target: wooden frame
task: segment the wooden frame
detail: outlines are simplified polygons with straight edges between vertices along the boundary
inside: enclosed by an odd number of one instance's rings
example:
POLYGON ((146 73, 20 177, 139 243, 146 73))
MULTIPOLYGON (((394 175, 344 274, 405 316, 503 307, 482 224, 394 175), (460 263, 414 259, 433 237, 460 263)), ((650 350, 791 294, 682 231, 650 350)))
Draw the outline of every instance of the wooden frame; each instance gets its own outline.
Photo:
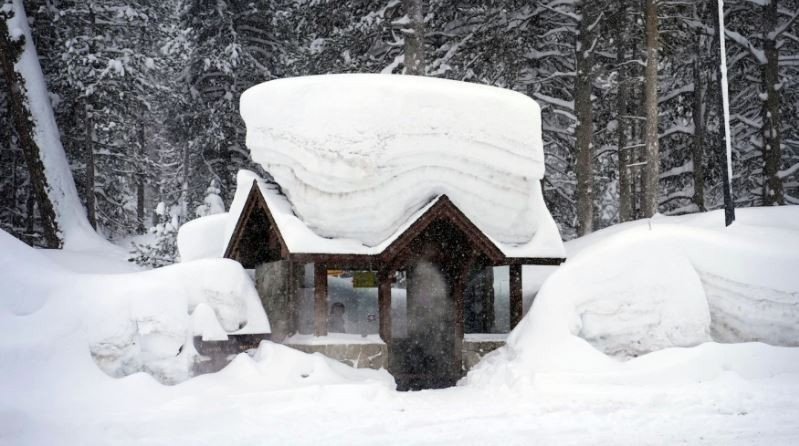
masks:
MULTIPOLYGON (((450 287, 449 296, 453 301, 452 316, 454 341, 451 364, 453 376, 460 373, 464 323, 464 296, 466 283, 476 261, 487 267, 509 265, 510 285, 510 319, 511 329, 517 325, 523 316, 522 265, 558 265, 566 259, 558 258, 508 258, 446 195, 442 195, 381 252, 374 254, 340 253, 292 253, 259 187, 254 180, 232 235, 225 250, 224 257, 240 261, 244 267, 253 268, 259 263, 279 260, 289 261, 292 269, 310 263, 314 265, 314 336, 326 336, 328 332, 328 269, 366 270, 377 271, 378 281, 379 334, 388 347, 389 357, 403 339, 393 339, 391 313, 391 284, 396 271, 407 268, 417 260, 433 254, 450 287)), ((289 280, 293 283, 298 280, 293 272, 289 280)))
POLYGON ((512 264, 509 268, 509 287, 510 309, 510 329, 512 330, 521 321, 523 314, 523 291, 522 264, 512 264))
MULTIPOLYGON (((224 253, 223 257, 241 261, 242 246, 245 236, 247 222, 256 210, 264 212, 269 224, 268 232, 270 238, 266 241, 272 251, 279 248, 279 253, 273 254, 284 260, 289 260, 295 263, 324 263, 330 268, 374 270, 391 270, 401 252, 423 231, 435 220, 445 219, 467 235, 469 241, 485 255, 495 266, 514 265, 559 265, 566 259, 549 257, 533 258, 507 257, 464 213, 444 194, 437 198, 436 202, 415 221, 396 239, 379 254, 332 253, 291 253, 258 185, 254 180, 241 214, 224 253)), ((249 268, 255 265, 244 265, 249 268)))
POLYGON ((314 263, 314 326, 315 336, 325 336, 328 334, 327 307, 328 292, 327 273, 327 266, 319 263, 314 263))
POLYGON ((386 271, 380 271, 378 274, 378 283, 379 332, 381 339, 388 344, 392 341, 392 337, 391 300, 392 300, 391 291, 391 285, 393 278, 393 274, 386 271))

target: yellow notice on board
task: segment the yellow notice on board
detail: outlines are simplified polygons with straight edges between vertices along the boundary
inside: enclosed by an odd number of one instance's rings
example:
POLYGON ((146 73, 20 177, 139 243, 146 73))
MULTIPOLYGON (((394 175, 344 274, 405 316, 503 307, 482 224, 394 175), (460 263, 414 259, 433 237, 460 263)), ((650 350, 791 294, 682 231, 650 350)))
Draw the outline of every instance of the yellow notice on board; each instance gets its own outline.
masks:
POLYGON ((353 273, 353 278, 352 282, 354 288, 376 288, 378 284, 376 272, 372 271, 357 271, 353 273))

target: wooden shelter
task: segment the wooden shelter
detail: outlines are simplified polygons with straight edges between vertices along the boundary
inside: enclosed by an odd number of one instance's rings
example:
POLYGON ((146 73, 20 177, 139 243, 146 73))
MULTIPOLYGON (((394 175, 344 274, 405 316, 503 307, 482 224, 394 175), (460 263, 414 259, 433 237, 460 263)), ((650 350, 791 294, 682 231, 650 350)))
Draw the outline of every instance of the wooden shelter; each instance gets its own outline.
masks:
MULTIPOLYGON (((493 291, 484 295, 466 290, 473 278, 495 266, 509 265, 509 311, 511 328, 521 320, 523 312, 522 293, 522 265, 559 265, 563 258, 509 257, 487 236, 445 195, 439 195, 382 249, 368 252, 292 252, 284 237, 283 231, 258 182, 253 182, 235 228, 223 256, 239 261, 244 267, 256 269, 256 283, 272 327, 272 340, 290 343, 299 330, 302 294, 313 284, 313 333, 307 333, 320 339, 319 346, 328 334, 328 271, 333 270, 374 272, 377 279, 379 337, 386 346, 377 348, 383 356, 378 362, 371 357, 368 366, 386 366, 398 381, 400 388, 444 387, 454 384, 464 371, 464 336, 466 319, 479 331, 488 329, 493 305, 493 291), (407 330, 400 336, 392 331, 392 284, 398 271, 406 278, 407 310, 407 330), (306 271, 313 271, 313 281, 306 277, 306 271)), ((329 347, 325 352, 333 356, 360 355, 355 349, 329 347)))

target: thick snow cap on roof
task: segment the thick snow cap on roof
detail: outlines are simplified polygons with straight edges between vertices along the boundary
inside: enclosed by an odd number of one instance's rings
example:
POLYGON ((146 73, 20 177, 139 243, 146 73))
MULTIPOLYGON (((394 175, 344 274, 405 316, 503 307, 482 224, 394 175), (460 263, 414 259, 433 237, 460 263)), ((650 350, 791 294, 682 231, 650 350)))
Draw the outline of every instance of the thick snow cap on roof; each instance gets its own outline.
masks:
POLYGON ((443 79, 390 75, 350 74, 279 79, 252 87, 241 96, 241 113, 248 129, 246 141, 254 160, 272 175, 290 201, 294 212, 311 230, 322 237, 354 239, 373 247, 390 237, 415 214, 437 196, 445 194, 487 235, 500 244, 527 245, 543 231, 551 243, 536 242, 537 246, 549 245, 548 255, 562 252, 560 237, 543 200, 540 181, 545 171, 539 106, 526 95, 498 88, 443 79))

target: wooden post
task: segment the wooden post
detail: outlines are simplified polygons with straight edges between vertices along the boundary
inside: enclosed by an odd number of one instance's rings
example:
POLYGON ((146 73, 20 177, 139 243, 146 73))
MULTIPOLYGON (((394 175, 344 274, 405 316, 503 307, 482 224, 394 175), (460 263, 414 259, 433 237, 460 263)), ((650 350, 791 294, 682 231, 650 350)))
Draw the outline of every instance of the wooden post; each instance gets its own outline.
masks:
POLYGON ((324 264, 314 263, 314 294, 315 336, 327 336, 328 332, 327 315, 327 296, 328 292, 327 275, 327 268, 324 264))
POLYGON ((522 265, 514 264, 509 266, 510 310, 510 328, 513 329, 521 321, 523 313, 522 280, 522 265))
POLYGON ((454 325, 456 342, 459 343, 463 340, 464 332, 464 299, 465 279, 463 275, 456 276, 454 281, 451 285, 451 292, 454 305, 454 325))
POLYGON ((382 339, 385 343, 390 343, 392 337, 391 326, 391 285, 393 274, 381 270, 378 274, 379 285, 378 283, 379 324, 379 332, 382 339))

